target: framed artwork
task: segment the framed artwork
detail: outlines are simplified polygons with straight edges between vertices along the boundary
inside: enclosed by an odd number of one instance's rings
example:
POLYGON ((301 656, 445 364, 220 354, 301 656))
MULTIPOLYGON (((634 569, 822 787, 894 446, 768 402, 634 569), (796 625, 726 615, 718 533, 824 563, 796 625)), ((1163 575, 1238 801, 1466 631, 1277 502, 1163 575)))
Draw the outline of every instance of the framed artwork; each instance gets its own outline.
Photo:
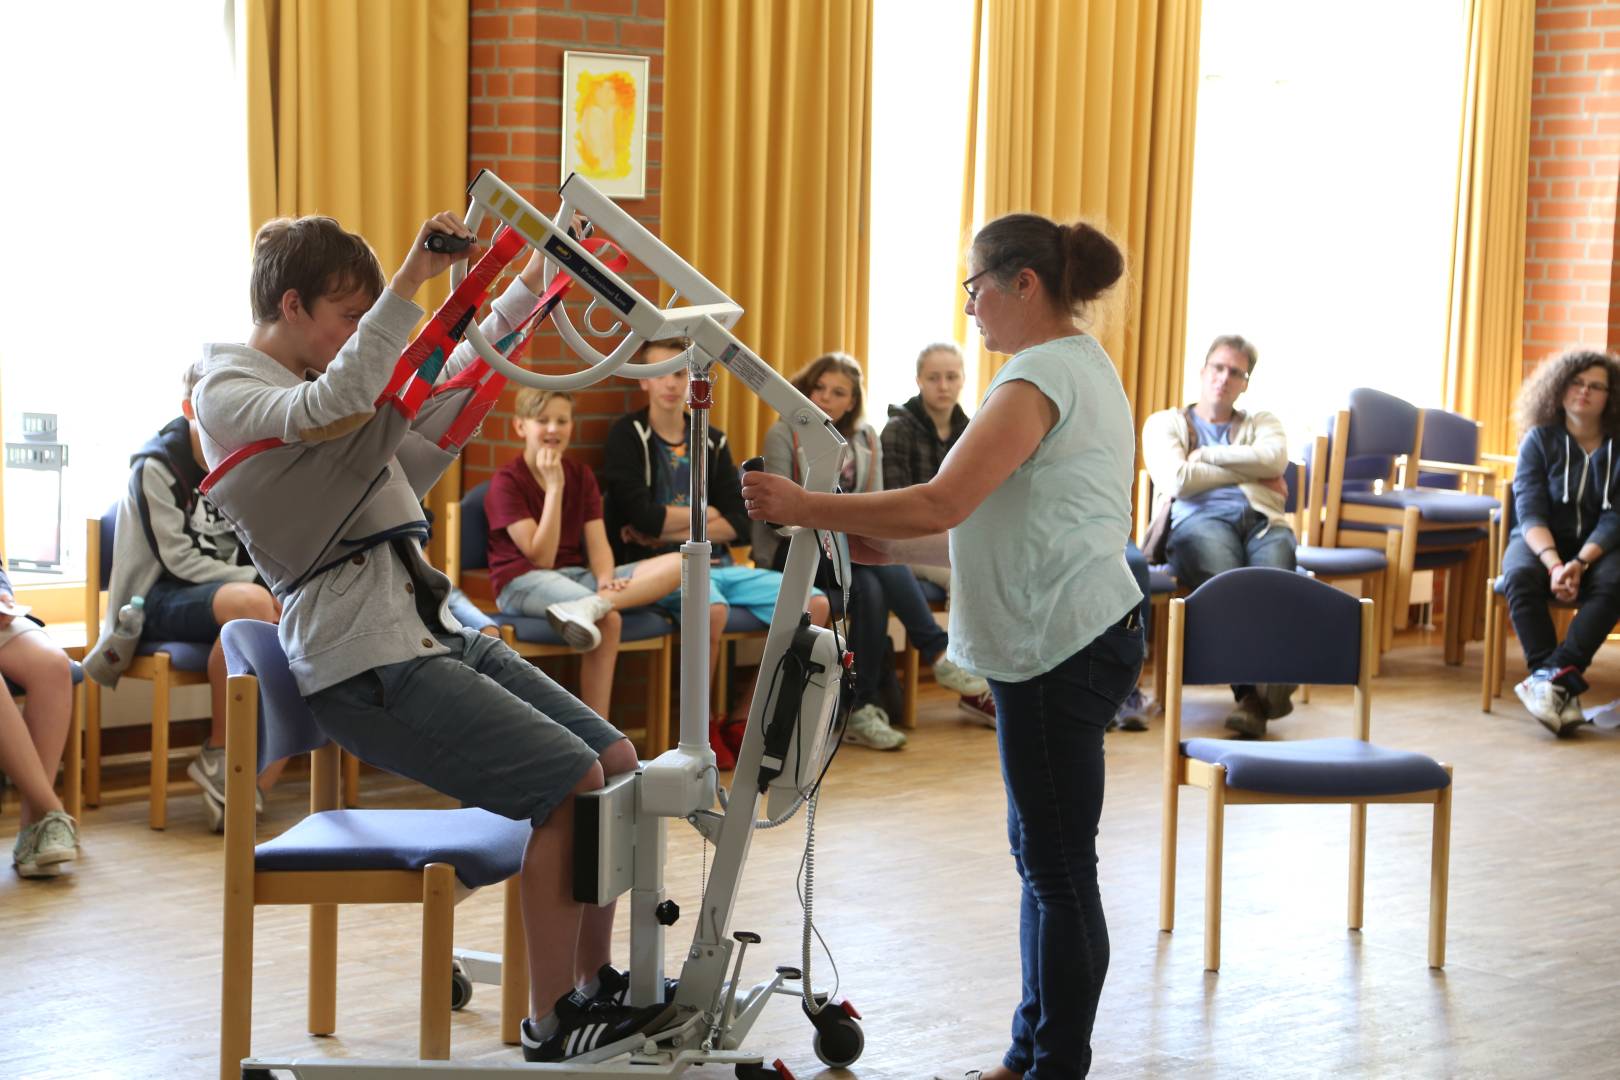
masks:
POLYGON ((624 54, 566 51, 563 56, 562 132, 562 157, 560 183, 577 171, 606 195, 618 197, 640 198, 645 196, 647 104, 650 64, 648 57, 624 54))

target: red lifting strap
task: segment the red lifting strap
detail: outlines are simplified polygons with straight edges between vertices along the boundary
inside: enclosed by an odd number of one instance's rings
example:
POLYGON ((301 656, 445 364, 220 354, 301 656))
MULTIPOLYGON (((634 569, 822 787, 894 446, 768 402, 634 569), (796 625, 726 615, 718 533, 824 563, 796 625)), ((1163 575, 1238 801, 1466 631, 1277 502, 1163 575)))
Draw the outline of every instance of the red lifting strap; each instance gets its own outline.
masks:
MULTIPOLYGON (((437 358, 437 362, 427 380, 430 385, 437 372, 462 337, 466 326, 486 298, 490 286, 526 243, 515 230, 504 228, 496 236, 490 248, 441 306, 400 357, 392 377, 374 404, 379 407, 406 386, 419 370, 437 358)), ((402 409, 407 416, 413 416, 415 409, 402 409)))

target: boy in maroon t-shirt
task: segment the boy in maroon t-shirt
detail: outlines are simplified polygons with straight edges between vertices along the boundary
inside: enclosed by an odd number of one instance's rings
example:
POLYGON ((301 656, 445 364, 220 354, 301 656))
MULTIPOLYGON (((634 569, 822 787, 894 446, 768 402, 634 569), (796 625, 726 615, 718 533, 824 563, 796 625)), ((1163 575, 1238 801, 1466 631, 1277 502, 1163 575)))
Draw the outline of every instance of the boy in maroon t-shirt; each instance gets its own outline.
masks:
POLYGON ((514 426, 525 447, 522 456, 508 463, 492 480, 484 500, 490 533, 488 555, 492 587, 501 612, 546 618, 570 646, 582 652, 580 699, 601 717, 607 717, 622 624, 619 611, 652 603, 678 588, 682 571, 678 552, 616 567, 604 524, 602 496, 591 470, 564 457, 573 429, 573 398, 569 393, 525 388, 515 397, 514 426))

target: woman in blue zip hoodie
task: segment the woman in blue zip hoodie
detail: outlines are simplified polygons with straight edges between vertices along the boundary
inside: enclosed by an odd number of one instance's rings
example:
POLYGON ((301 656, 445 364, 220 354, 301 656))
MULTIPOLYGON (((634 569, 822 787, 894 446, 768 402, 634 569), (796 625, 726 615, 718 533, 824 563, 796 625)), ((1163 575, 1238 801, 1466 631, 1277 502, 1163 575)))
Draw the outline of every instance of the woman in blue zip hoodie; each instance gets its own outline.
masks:
POLYGON ((1616 436, 1620 436, 1620 359, 1602 352, 1574 349, 1542 364, 1523 386, 1518 403, 1518 421, 1525 434, 1520 445, 1514 487, 1517 521, 1504 554, 1503 572, 1511 619, 1531 674, 1514 689, 1531 714, 1557 737, 1568 737, 1585 721, 1578 695, 1589 689, 1583 674, 1620 615, 1620 483, 1616 436), (1551 599, 1579 602, 1580 608, 1563 642, 1559 643, 1548 606, 1551 599))

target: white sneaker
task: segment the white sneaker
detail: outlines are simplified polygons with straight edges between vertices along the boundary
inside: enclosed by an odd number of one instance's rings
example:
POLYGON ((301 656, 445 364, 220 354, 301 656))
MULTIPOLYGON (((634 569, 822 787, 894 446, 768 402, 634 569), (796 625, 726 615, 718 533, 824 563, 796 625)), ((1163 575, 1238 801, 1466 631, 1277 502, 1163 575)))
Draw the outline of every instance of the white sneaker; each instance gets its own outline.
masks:
POLYGON ((906 745, 907 739, 904 734, 892 727, 884 710, 876 705, 866 705, 855 711, 848 723, 843 735, 845 741, 879 750, 898 750, 906 745))
POLYGON ((935 681, 940 685, 950 691, 964 697, 976 697, 989 691, 987 680, 970 673, 948 660, 943 655, 934 661, 932 668, 935 681))
POLYGON ((613 610, 611 603, 599 595, 593 594, 576 600, 561 602, 549 606, 546 611, 546 618, 552 627, 570 647, 579 652, 589 652, 601 645, 601 634, 595 624, 613 610))
POLYGON ((1515 686, 1515 692, 1531 715, 1554 735, 1562 737, 1567 731, 1564 714, 1569 698, 1567 691, 1555 683, 1545 673, 1537 671, 1515 686))

